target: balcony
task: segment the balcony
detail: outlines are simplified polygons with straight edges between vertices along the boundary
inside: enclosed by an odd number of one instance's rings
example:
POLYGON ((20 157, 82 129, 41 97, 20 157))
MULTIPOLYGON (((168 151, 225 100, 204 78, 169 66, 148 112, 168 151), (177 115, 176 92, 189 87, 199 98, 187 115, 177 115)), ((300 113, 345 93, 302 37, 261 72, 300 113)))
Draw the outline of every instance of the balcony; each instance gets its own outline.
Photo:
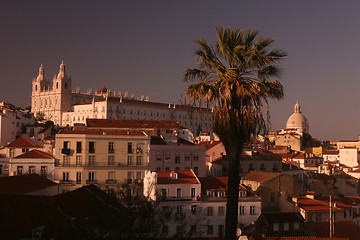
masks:
POLYGON ((75 181, 73 180, 60 180, 59 183, 61 185, 75 185, 75 181))
POLYGON ((98 180, 86 180, 86 184, 98 184, 98 180))
POLYGON ((117 180, 113 179, 107 179, 106 181, 105 179, 105 184, 110 185, 115 185, 117 182, 117 180))
POLYGON ((59 163, 59 162, 56 163, 56 167, 87 167, 85 168, 92 167, 107 167, 114 168, 135 167, 148 167, 149 164, 147 163, 142 162, 142 164, 140 165, 136 165, 133 163, 130 164, 130 165, 127 163, 120 163, 114 162, 114 164, 110 166, 108 161, 105 162, 100 162, 82 163, 68 162, 64 163, 64 162, 59 163))

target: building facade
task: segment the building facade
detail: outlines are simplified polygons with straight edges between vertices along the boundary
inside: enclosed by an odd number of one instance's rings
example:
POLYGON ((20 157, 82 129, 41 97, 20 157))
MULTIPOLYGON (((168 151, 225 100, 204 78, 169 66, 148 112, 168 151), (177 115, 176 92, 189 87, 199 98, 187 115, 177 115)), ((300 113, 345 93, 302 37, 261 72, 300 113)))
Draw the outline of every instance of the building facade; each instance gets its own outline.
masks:
POLYGON ((58 73, 51 82, 45 77, 44 67, 40 65, 38 76, 32 80, 32 112, 37 113, 43 113, 46 120, 49 120, 60 126, 73 125, 77 123, 85 123, 87 118, 115 119, 113 118, 126 119, 175 120, 189 129, 193 132, 202 131, 212 131, 212 114, 211 110, 204 108, 196 108, 189 105, 179 104, 150 102, 148 97, 141 97, 137 99, 132 95, 115 91, 113 92, 105 88, 99 90, 94 92, 90 90, 81 93, 79 89, 72 91, 72 80, 67 74, 65 68, 65 64, 62 62, 58 73))
POLYGON ((55 154, 56 159, 55 180, 59 182, 62 190, 69 190, 89 184, 96 184, 99 188, 114 187, 120 187, 122 184, 129 183, 139 182, 143 180, 145 170, 148 170, 149 164, 149 155, 150 137, 143 132, 117 131, 82 130, 65 130, 56 135, 55 154))

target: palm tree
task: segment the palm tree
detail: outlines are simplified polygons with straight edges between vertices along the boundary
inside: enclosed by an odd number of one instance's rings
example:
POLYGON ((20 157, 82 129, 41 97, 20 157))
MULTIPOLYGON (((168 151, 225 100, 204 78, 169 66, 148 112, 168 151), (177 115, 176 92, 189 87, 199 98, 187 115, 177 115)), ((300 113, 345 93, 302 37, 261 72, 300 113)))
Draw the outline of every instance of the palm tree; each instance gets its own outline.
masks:
POLYGON ((269 120, 268 99, 272 98, 281 99, 283 95, 283 88, 280 82, 271 79, 278 79, 280 72, 278 64, 286 55, 285 51, 277 50, 267 50, 274 40, 258 36, 258 31, 232 29, 216 27, 217 42, 215 46, 208 45, 206 41, 202 39, 195 40, 200 48, 194 52, 198 59, 198 68, 187 69, 184 76, 184 81, 197 81, 186 88, 186 95, 194 101, 209 104, 214 107, 213 122, 213 130, 219 137, 225 148, 229 164, 225 238, 230 239, 236 239, 238 207, 239 185, 240 180, 239 173, 241 155, 245 143, 258 134, 267 132, 269 120))

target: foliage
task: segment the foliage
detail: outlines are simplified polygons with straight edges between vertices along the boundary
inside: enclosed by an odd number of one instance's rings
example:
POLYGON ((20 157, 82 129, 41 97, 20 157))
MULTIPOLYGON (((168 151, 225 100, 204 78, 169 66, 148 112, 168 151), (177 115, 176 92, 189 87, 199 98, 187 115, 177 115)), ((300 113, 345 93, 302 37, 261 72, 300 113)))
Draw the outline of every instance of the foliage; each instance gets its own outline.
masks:
POLYGON ((185 81, 198 81, 187 87, 186 94, 195 103, 213 104, 214 108, 213 123, 214 131, 223 143, 229 160, 229 179, 228 198, 226 218, 226 239, 236 239, 239 177, 239 160, 245 142, 260 133, 264 134, 267 130, 269 117, 268 102, 269 98, 281 99, 283 95, 283 88, 280 82, 270 80, 280 76, 278 65, 279 61, 285 57, 286 53, 280 50, 267 50, 274 40, 259 36, 257 31, 247 31, 216 27, 217 43, 213 46, 209 45, 204 39, 197 39, 196 42, 200 48, 194 52, 198 59, 198 68, 187 69, 184 76, 185 81), (263 115, 265 110, 267 118, 266 120, 263 115))
POLYGON ((35 119, 37 121, 43 121, 45 118, 45 114, 40 112, 38 112, 37 114, 36 112, 35 119))

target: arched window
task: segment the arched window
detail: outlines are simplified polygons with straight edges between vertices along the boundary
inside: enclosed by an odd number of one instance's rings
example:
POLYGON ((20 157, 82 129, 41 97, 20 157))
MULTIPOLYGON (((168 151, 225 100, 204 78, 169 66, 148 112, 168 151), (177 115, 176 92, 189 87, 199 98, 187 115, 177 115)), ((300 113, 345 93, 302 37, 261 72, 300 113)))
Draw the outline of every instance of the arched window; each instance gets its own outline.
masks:
POLYGON ((39 86, 35 85, 35 91, 37 91, 38 87, 39 86))
POLYGON ((58 89, 58 82, 56 82, 56 89, 58 89))

